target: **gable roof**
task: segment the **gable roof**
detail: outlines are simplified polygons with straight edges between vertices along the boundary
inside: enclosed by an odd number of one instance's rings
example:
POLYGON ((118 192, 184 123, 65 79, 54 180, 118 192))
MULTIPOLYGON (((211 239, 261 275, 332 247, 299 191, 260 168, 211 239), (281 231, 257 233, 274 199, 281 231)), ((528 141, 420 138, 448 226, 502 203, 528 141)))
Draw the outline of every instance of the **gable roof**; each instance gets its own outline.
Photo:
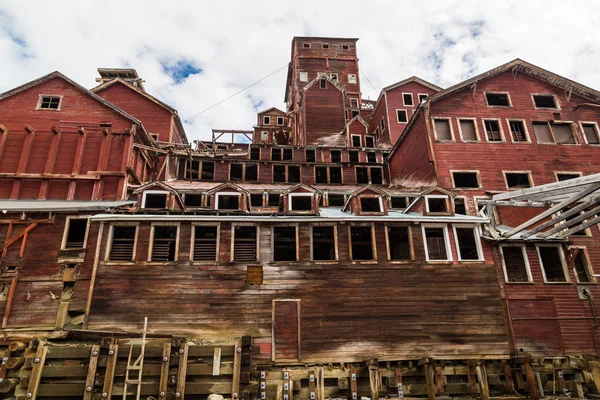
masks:
POLYGON ((442 88, 436 85, 422 79, 416 76, 412 76, 383 88, 381 92, 384 92, 395 89, 406 84, 411 82, 415 82, 431 89, 437 92, 442 90, 442 88))
POLYGON ((281 193, 281 196, 284 196, 290 193, 292 193, 298 189, 302 188, 307 190, 313 193, 321 194, 322 192, 319 190, 311 186, 301 183, 299 183, 287 189, 281 193))
POLYGON ((281 110, 276 107, 270 107, 270 108, 260 111, 256 114, 261 114, 274 110, 282 114, 285 114, 285 112, 281 110))
POLYGON ((165 190, 176 194, 177 190, 163 181, 152 181, 142 185, 133 191, 133 194, 138 194, 147 190, 154 187, 158 187, 165 190))
POLYGON ((233 183, 229 182, 226 182, 213 188, 207 191, 206 194, 210 195, 211 194, 221 191, 226 188, 230 188, 235 191, 244 194, 248 196, 249 192, 245 189, 233 183))
POLYGON ((324 79, 328 81, 336 88, 342 93, 345 93, 345 88, 341 86, 337 80, 335 80, 331 79, 330 75, 326 73, 320 72, 319 72, 315 78, 302 88, 301 92, 304 93, 313 86, 316 82, 322 80, 320 79, 324 79))
POLYGON ((352 124, 356 121, 357 121, 363 124, 368 131, 369 126, 367 122, 359 115, 361 114, 357 114, 357 115, 348 121, 345 125, 341 133, 345 130, 352 124))
POLYGON ((351 202, 352 198, 356 197, 365 192, 366 191, 371 191, 376 193, 382 196, 383 197, 389 197, 388 193, 378 188, 371 185, 367 185, 351 193, 348 197, 342 209, 342 211, 346 211, 348 208, 351 202))

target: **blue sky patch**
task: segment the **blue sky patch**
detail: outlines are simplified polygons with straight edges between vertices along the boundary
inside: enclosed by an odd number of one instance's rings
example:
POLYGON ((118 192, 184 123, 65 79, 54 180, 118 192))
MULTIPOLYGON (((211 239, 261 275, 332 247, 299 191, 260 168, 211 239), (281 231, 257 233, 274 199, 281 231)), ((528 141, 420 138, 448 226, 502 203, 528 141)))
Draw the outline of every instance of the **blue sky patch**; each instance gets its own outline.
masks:
POLYGON ((187 79, 190 75, 194 75, 199 74, 203 72, 202 68, 196 66, 194 62, 183 59, 177 61, 173 63, 165 62, 161 62, 162 70, 165 74, 169 75, 175 82, 177 84, 181 83, 187 79))

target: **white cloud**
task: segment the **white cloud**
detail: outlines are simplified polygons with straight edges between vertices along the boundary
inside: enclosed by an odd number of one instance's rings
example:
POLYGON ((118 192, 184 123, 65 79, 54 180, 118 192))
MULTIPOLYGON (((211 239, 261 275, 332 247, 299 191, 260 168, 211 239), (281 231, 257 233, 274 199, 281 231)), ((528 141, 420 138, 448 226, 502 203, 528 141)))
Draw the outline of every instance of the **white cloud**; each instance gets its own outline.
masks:
MULTIPOLYGON (((253 2, 231 1, 207 2, 189 1, 167 2, 155 0, 94 2, 90 1, 30 2, 4 1, 0 6, 0 51, 2 55, 0 92, 58 69, 84 86, 94 87, 97 67, 134 67, 146 81, 146 90, 177 108, 183 120, 211 106, 281 67, 289 61, 292 36, 321 36, 358 37, 360 68, 378 90, 373 90, 366 79, 362 79, 363 97, 375 99, 381 88, 411 75, 417 75, 441 86, 448 86, 481 72, 518 57, 592 87, 600 88, 600 77, 597 73, 600 55, 596 38, 600 19, 600 3, 589 1, 487 1, 448 0, 410 2, 393 0, 381 1, 270 1, 253 2), (177 84, 163 69, 163 63, 175 63, 183 59, 202 69, 202 73, 177 84)), ((283 107, 286 73, 285 69, 260 84, 191 120, 186 130, 190 139, 209 138, 211 128, 249 129, 256 122, 255 105, 283 107)))

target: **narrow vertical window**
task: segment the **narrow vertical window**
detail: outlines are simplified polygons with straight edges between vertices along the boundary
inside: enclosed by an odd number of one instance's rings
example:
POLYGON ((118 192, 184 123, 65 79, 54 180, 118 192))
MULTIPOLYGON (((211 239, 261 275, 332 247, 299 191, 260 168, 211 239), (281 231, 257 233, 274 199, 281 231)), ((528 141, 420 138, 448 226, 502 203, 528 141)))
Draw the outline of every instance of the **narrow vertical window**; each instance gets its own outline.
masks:
POLYGON ((459 261, 469 261, 482 260, 483 258, 479 235, 476 227, 468 227, 454 226, 455 238, 458 256, 459 261))
POLYGON ((68 218, 66 221, 65 231, 64 236, 62 249, 76 249, 85 248, 86 244, 88 224, 88 218, 68 218))
POLYGON ((568 282, 563 254, 561 248, 558 246, 537 246, 538 255, 544 276, 545 282, 568 282))
POLYGON ((149 261, 158 262, 168 262, 177 260, 177 250, 178 226, 161 226, 157 225, 153 227, 153 236, 151 257, 149 261))
POLYGON ((238 262, 255 262, 257 259, 257 228, 254 226, 235 226, 234 230, 233 261, 238 262))
POLYGON ((283 227, 273 227, 273 261, 297 261, 297 246, 296 227, 290 227, 287 226, 283 227))
POLYGON ((134 257, 135 240, 137 231, 137 226, 113 226, 111 246, 109 256, 109 260, 114 261, 132 261, 134 257))
POLYGON ((214 226, 194 226, 194 236, 193 259, 195 261, 216 261, 218 255, 217 251, 218 233, 218 227, 214 226))
POLYGON ((327 261, 336 260, 336 252, 335 231, 333 226, 312 226, 312 260, 317 261, 327 261))
POLYGON ((406 226, 387 226, 388 250, 389 260, 398 261, 406 261, 412 259, 411 240, 410 236, 411 232, 410 228, 406 226))
POLYGON ((452 259, 449 244, 448 234, 446 226, 422 226, 426 251, 426 261, 451 261, 452 259))
POLYGON ((352 260, 375 260, 374 251, 374 247, 372 233, 372 228, 369 226, 350 226, 350 235, 352 256, 352 260))
POLYGON ((527 256, 526 255, 525 246, 500 246, 505 274, 506 282, 530 282, 531 278, 527 256))

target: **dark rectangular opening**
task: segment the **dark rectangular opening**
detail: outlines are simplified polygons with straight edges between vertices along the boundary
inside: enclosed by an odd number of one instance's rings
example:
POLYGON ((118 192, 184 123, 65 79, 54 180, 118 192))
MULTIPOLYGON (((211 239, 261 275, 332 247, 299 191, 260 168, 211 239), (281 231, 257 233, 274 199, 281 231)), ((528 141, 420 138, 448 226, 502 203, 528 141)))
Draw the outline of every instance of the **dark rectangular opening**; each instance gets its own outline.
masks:
POLYGON ((291 183, 298 183, 301 181, 300 176, 300 167, 298 166, 288 166, 288 182, 291 183))
POLYGON ((330 178, 330 183, 333 184, 341 184, 342 182, 342 171, 341 167, 331 167, 329 168, 330 178))
POLYGON ((285 166, 281 166, 277 165, 273 167, 273 182, 284 183, 286 182, 286 176, 285 170, 286 170, 285 166))
POLYGON ((425 230, 428 258, 430 260, 448 260, 448 255, 446 247, 444 232, 444 228, 432 227, 426 227, 425 230))
POLYGON ((309 196, 291 196, 291 207, 293 211, 311 211, 312 209, 312 200, 313 196, 309 196))
POLYGON ((407 206, 407 198, 403 196, 395 196, 391 197, 391 208, 398 209, 405 209, 407 206))
POLYGON ((559 181, 564 181, 581 177, 581 175, 576 173, 558 173, 556 174, 558 182, 559 181))
POLYGON ((542 265, 545 275, 547 282, 566 282, 567 280, 560 255, 559 247, 555 246, 550 247, 546 246, 540 247, 538 249, 542 265))
POLYGON ((342 208, 345 204, 345 196, 342 194, 330 194, 332 193, 328 194, 328 202, 329 206, 342 206, 342 208))
POLYGON ((453 172, 454 186, 457 188, 478 188, 479 184, 476 172, 453 172))
POLYGON ((306 149, 305 152, 305 161, 308 162, 315 162, 316 158, 315 151, 314 149, 306 149))
POLYGON ((277 125, 282 126, 284 125, 284 118, 282 117, 277 117, 277 125))
POLYGON ((352 147, 361 147, 361 137, 356 135, 354 135, 351 137, 352 141, 352 147))
POLYGON ((369 183, 368 174, 368 169, 365 167, 356 167, 356 175, 357 183, 363 184, 367 184, 369 183))
POLYGON ((175 261, 176 252, 177 230, 177 226, 154 226, 154 234, 152 248, 151 261, 166 262, 175 261))
POLYGON ((40 108, 45 109, 58 109, 59 107, 60 102, 61 98, 57 96, 42 96, 42 99, 40 104, 40 108))
POLYGON ((194 208, 196 208, 201 207, 202 201, 202 195, 200 194, 188 194, 190 193, 186 194, 185 193, 184 202, 185 207, 194 208))
POLYGON ((528 140, 523 122, 524 121, 509 121, 509 125, 513 142, 527 142, 528 140))
POLYGON ((246 164, 245 175, 245 181, 249 182, 252 181, 257 181, 258 179, 258 166, 255 164, 246 164))
POLYGON ((403 99, 404 105, 409 106, 413 106, 413 99, 412 94, 406 93, 404 94, 403 95, 403 99))
POLYGON ((529 281, 526 264, 523 253, 522 247, 502 247, 502 251, 506 272, 508 282, 527 282, 529 281))
POLYGON ((263 194, 261 193, 259 194, 252 194, 250 195, 251 199, 251 206, 254 207, 262 207, 263 205, 263 194))
POLYGON ((349 49, 349 45, 342 45, 342 49, 344 50, 348 50, 349 49))
POLYGON ((455 198, 454 201, 455 214, 467 215, 465 201, 463 198, 455 198))
POLYGON ((264 116, 263 119, 263 124, 266 125, 270 125, 270 116, 264 116))
POLYGON ((405 123, 408 121, 407 112, 406 110, 396 110, 397 116, 397 121, 400 123, 405 123))
POLYGON ((448 211, 447 202, 447 198, 427 198, 428 208, 428 212, 433 213, 447 213, 448 211))
POLYGON ((251 147, 250 150, 250 159, 253 160, 260 160, 260 148, 258 147, 251 147))
POLYGON ((234 231, 234 261, 239 262, 255 262, 257 257, 256 251, 257 247, 257 228, 253 226, 235 226, 234 231))
POLYGON ((109 257, 110 260, 121 261, 132 261, 135 242, 135 236, 137 227, 133 226, 113 226, 113 236, 111 245, 111 249, 109 257))
POLYGON ((320 88, 322 89, 326 89, 327 87, 327 80, 325 79, 320 79, 320 88))
POLYGON ((374 184, 383 184, 382 169, 380 168, 372 168, 370 169, 371 177, 371 183, 374 184))
POLYGON ((375 163, 377 162, 376 157, 376 153, 374 152, 367 152, 367 162, 371 163, 375 163))
POLYGON ((204 194, 204 196, 206 200, 206 207, 210 208, 211 206, 211 198, 212 196, 208 194, 204 194))
POLYGON ((273 256, 274 261, 297 261, 296 253, 297 255, 296 242, 296 227, 274 227, 273 233, 273 256))
POLYGON ((504 93, 485 93, 485 94, 487 101, 488 106, 502 106, 506 107, 510 106, 510 104, 508 94, 504 93))
POLYGON ((379 198, 366 197, 362 197, 360 198, 361 210, 363 212, 382 212, 380 203, 379 198))
POLYGON ((323 49, 329 49, 330 45, 329 47, 329 44, 324 44, 322 45, 323 49))
POLYGON ((195 226, 194 231, 194 244, 193 261, 215 261, 217 258, 217 226, 195 226))
POLYGON ((145 193, 144 200, 145 198, 144 208, 165 209, 167 200, 167 193, 145 193))
POLYGON ((349 161, 352 162, 359 162, 359 155, 358 151, 352 150, 350 151, 349 152, 349 161))
POLYGON ((331 150, 330 152, 331 158, 331 162, 335 162, 337 163, 341 162, 341 151, 339 150, 331 150))
POLYGON ((426 94, 420 94, 418 95, 419 101, 419 103, 423 103, 422 102, 427 99, 428 95, 426 94))
POLYGON ((303 48, 309 48, 311 47, 310 43, 303 43, 303 48))
POLYGON ((230 164, 230 181, 242 181, 243 179, 243 165, 241 164, 230 164))
POLYGON ((239 206, 240 206, 239 202, 241 196, 237 195, 219 195, 218 198, 218 209, 221 210, 239 210, 239 206))
POLYGON ((373 245, 372 238, 372 234, 371 227, 354 226, 350 228, 351 234, 351 240, 352 260, 374 260, 373 245))
POLYGON ((336 260, 335 249, 335 243, 334 226, 313 226, 312 245, 312 259, 317 261, 332 260, 336 260))
POLYGON ((271 207, 277 207, 279 206, 280 194, 278 193, 269 193, 268 196, 268 206, 271 207))
POLYGON ((318 184, 324 184, 328 183, 327 174, 327 167, 315 167, 315 182, 318 184))
POLYGON ((281 149, 279 148, 272 148, 271 151, 271 159, 274 161, 281 161, 281 149))
POLYGON ((578 253, 574 257, 574 264, 573 264, 577 278, 577 281, 581 283, 588 283, 593 282, 593 278, 588 268, 587 260, 583 251, 584 250, 576 249, 574 250, 578 253))
POLYGON ((214 162, 202 162, 201 180, 205 180, 210 181, 214 180, 214 162))
POLYGON ((365 136, 365 146, 370 148, 374 148, 375 147, 374 138, 373 136, 365 136))
POLYGON ((549 108, 556 109, 557 107, 554 96, 552 95, 533 95, 534 102, 536 107, 539 108, 549 108))
POLYGON ((478 251, 474 228, 470 227, 456 227, 456 240, 458 241, 459 253, 460 260, 476 260, 480 259, 478 251))
POLYGON ((87 218, 76 218, 78 219, 71 218, 69 220, 68 231, 65 245, 65 249, 78 248, 84 248, 85 235, 87 230, 88 220, 87 218))
POLYGON ((502 137, 501 135, 499 122, 496 120, 485 120, 484 123, 485 128, 487 137, 487 140, 491 142, 496 141, 502 141, 502 137))
POLYGON ((582 124, 583 130, 588 144, 600 144, 600 139, 598 134, 596 125, 594 124, 582 124))
POLYGON ((388 227, 388 231, 389 251, 391 260, 412 260, 411 252, 410 239, 409 235, 410 231, 408 227, 391 226, 388 227))
POLYGON ((359 111, 357 110, 352 110, 351 113, 351 119, 359 115, 359 111))
POLYGON ((293 149, 291 148, 284 148, 283 151, 283 160, 285 161, 289 161, 293 159, 293 149))
POLYGON ((187 159, 189 160, 186 160, 186 179, 189 179, 194 180, 198 179, 198 175, 200 167, 200 162, 191 160, 187 159))
POLYGON ((528 173, 506 173, 506 179, 508 188, 527 188, 531 186, 528 173))

